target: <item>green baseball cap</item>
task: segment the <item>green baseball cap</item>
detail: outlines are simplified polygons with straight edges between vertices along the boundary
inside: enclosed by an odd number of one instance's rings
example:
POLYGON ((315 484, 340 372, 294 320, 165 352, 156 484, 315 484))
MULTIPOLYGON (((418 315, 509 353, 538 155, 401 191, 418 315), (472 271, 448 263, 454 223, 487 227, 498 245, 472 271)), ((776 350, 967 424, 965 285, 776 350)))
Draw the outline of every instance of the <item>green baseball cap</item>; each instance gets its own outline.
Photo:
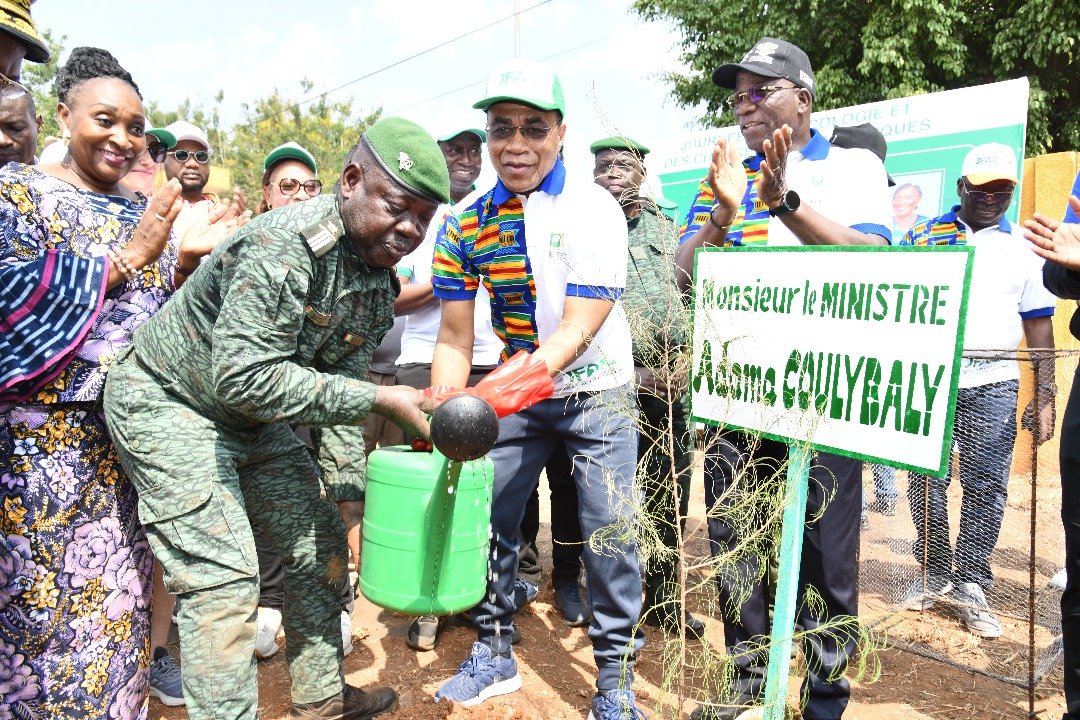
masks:
POLYGON ((475 109, 487 110, 491 105, 502 102, 516 102, 532 106, 542 110, 556 110, 565 116, 565 103, 561 83, 553 71, 541 64, 530 60, 515 59, 497 68, 491 75, 488 81, 486 96, 472 105, 475 109))
POLYGON ((414 193, 441 204, 450 203, 450 185, 449 174, 443 153, 432 136, 417 124, 400 117, 385 117, 372 124, 360 139, 370 150, 385 172, 402 186, 414 193))
POLYGON ((633 152, 642 158, 650 152, 649 148, 634 140, 626 137, 616 136, 612 136, 595 141, 590 146, 590 152, 595 155, 601 151, 610 149, 615 150, 624 150, 633 152))
POLYGON ((289 159, 297 160, 307 166, 312 172, 317 174, 317 165, 315 159, 311 153, 297 143, 291 141, 280 145, 268 154, 263 163, 264 171, 268 169, 276 163, 282 160, 289 159))
POLYGON ((145 135, 151 135, 168 148, 175 146, 177 141, 175 135, 171 132, 163 128, 155 128, 147 126, 144 131, 145 135))
POLYGON ((487 139, 487 135, 485 130, 477 128, 464 128, 462 129, 454 130, 447 133, 436 138, 437 142, 446 142, 453 139, 462 134, 467 133, 471 133, 475 135, 480 139, 481 143, 485 143, 487 139))

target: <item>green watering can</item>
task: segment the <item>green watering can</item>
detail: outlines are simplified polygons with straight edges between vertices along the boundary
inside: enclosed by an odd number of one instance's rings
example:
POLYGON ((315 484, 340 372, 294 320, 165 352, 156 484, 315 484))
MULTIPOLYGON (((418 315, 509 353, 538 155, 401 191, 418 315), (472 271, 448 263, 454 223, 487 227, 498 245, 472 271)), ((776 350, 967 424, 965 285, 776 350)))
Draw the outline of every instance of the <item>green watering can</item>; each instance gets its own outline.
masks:
POLYGON ((414 615, 446 615, 466 610, 481 602, 487 588, 493 465, 488 457, 466 462, 451 461, 439 452, 415 451, 405 445, 376 449, 369 456, 359 589, 371 602, 383 608, 414 615))

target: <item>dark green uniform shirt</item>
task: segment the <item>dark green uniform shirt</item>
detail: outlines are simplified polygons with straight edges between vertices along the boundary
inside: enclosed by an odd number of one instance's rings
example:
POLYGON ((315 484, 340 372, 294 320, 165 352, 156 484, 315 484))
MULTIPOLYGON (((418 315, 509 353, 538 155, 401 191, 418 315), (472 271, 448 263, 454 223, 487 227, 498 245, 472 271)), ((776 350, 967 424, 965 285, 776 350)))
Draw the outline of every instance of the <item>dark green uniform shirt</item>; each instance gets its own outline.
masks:
POLYGON ((688 312, 675 281, 675 253, 677 249, 677 229, 672 221, 663 215, 658 216, 653 208, 644 203, 638 217, 628 221, 629 256, 626 286, 622 301, 630 322, 635 365, 656 369, 674 361, 683 350, 687 336, 688 312))
POLYGON ((220 423, 224 430, 250 431, 269 423, 292 423, 327 428, 316 442, 320 465, 328 493, 337 501, 362 498, 366 465, 361 425, 372 408, 376 388, 365 380, 371 355, 393 322, 393 305, 400 288, 393 270, 369 268, 360 258, 345 233, 334 194, 287 206, 254 219, 218 247, 161 310, 135 333, 134 352, 138 363, 176 397, 201 414, 220 423))

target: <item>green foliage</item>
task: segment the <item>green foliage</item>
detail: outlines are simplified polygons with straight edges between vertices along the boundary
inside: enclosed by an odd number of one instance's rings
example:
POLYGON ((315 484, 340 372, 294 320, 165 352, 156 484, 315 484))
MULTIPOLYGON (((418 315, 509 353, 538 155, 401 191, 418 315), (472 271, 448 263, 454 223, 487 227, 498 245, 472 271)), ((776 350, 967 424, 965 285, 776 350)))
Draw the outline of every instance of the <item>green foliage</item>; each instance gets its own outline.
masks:
MULTIPOLYGON (((327 191, 337 179, 345 154, 369 125, 379 118, 380 108, 354 118, 352 101, 329 102, 325 97, 300 105, 282 96, 275 90, 269 97, 243 104, 244 119, 229 129, 223 126, 219 109, 225 100, 224 93, 218 91, 209 109, 186 99, 175 109, 166 109, 150 98, 144 98, 145 115, 159 128, 182 118, 206 130, 214 151, 214 164, 229 169, 233 182, 245 190, 252 208, 258 205, 261 192, 262 163, 267 154, 278 145, 291 141, 299 143, 313 154, 320 169, 320 177, 327 191)), ((50 48, 52 60, 46 64, 23 63, 22 80, 32 91, 44 124, 39 137, 39 151, 46 136, 59 136, 56 114, 57 99, 52 87, 66 35, 56 41, 47 29, 42 33, 50 48)), ((310 94, 314 86, 306 79, 302 84, 304 95, 310 94)))
MULTIPOLYGON (((299 106, 283 98, 275 91, 271 96, 256 101, 251 105, 244 104, 246 119, 232 129, 230 141, 231 154, 226 164, 232 172, 234 181, 242 186, 256 205, 263 170, 262 163, 267 154, 278 145, 290 141, 297 142, 314 155, 318 164, 320 177, 328 191, 341 171, 343 158, 367 127, 378 119, 382 109, 378 109, 354 119, 351 101, 329 102, 323 97, 312 103, 299 106)), ((304 81, 305 94, 311 91, 312 83, 304 81)))
POLYGON ((683 33, 680 44, 687 72, 666 75, 681 106, 705 105, 704 124, 718 126, 733 124, 721 101, 729 93, 711 84, 712 69, 739 57, 763 35, 784 38, 803 48, 811 58, 817 78, 816 109, 827 109, 1026 76, 1032 81, 1026 154, 1030 156, 1052 151, 1080 150, 1080 115, 1073 110, 1080 95, 1080 75, 1075 70, 1080 57, 1080 0, 1039 0, 999 2, 947 0, 829 0, 798 0, 781 4, 758 0, 736 3, 703 3, 698 0, 635 0, 634 9, 648 20, 667 19, 683 33))
POLYGON ((41 33, 50 51, 50 59, 48 63, 40 64, 25 62, 22 67, 21 81, 31 91, 38 113, 43 117, 43 125, 39 134, 38 151, 42 150, 46 137, 59 137, 59 128, 56 118, 56 111, 58 100, 54 90, 53 84, 66 36, 61 36, 59 40, 54 39, 52 33, 46 29, 41 33))

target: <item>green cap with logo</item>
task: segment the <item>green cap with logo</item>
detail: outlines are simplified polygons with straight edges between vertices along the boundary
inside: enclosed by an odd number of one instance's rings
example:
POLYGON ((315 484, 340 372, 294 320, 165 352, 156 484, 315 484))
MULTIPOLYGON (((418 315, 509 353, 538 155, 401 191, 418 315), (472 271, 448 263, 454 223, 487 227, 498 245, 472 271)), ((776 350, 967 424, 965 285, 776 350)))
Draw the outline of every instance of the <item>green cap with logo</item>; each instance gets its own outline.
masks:
POLYGON ((463 134, 470 133, 474 135, 479 139, 481 143, 486 143, 487 139, 487 134, 485 130, 477 128, 461 128, 463 129, 452 130, 441 135, 435 139, 439 142, 447 142, 463 134))
POLYGON ((297 160, 308 167, 312 172, 317 174, 317 165, 314 156, 308 151, 297 143, 291 141, 278 146, 269 153, 265 159, 263 165, 265 171, 278 162, 287 159, 297 160))
POLYGON ((617 150, 630 151, 642 158, 650 152, 649 148, 638 142, 627 137, 619 136, 613 136, 598 140, 590 145, 590 152, 595 155, 604 150, 617 150))
POLYGON ((556 110, 565 116, 565 103, 561 83, 553 71, 541 64, 530 60, 518 59, 507 62, 495 70, 489 78, 485 97, 473 104, 474 109, 487 110, 491 105, 502 102, 516 102, 548 111, 556 110))
POLYGON ((420 196, 442 204, 450 202, 450 187, 449 174, 443 153, 432 136, 417 124, 400 117, 385 117, 372 124, 363 135, 361 140, 370 150, 385 172, 405 188, 420 196))

